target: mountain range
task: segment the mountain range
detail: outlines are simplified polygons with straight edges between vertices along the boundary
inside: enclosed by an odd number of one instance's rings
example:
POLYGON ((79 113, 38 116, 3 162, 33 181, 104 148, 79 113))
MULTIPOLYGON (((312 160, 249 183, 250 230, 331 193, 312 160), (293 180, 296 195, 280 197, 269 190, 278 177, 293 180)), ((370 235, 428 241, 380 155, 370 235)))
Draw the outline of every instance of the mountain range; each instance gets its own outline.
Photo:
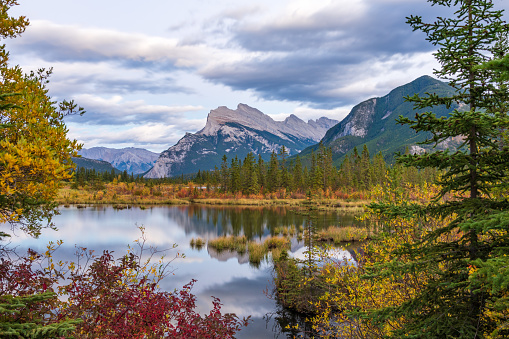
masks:
POLYGON ((194 134, 188 133, 173 146, 161 153, 153 168, 146 174, 144 178, 159 178, 198 172, 198 170, 213 170, 215 166, 220 167, 223 155, 227 156, 230 160, 236 156, 241 160, 250 152, 260 156, 265 160, 270 160, 270 153, 279 151, 284 145, 290 155, 297 154, 306 148, 317 143, 324 136, 328 129, 337 124, 338 121, 323 117, 316 120, 310 120, 306 123, 293 114, 283 121, 275 121, 269 116, 254 108, 244 104, 239 104, 235 110, 222 106, 209 112, 205 127, 201 130, 194 134))
MULTIPOLYGON (((275 121, 269 116, 255 108, 240 103, 235 110, 222 106, 210 111, 205 127, 194 134, 188 133, 175 144, 160 154, 137 148, 114 149, 102 147, 96 147, 79 151, 83 157, 106 161, 120 170, 136 174, 145 173, 145 178, 159 178, 192 173, 219 168, 224 154, 230 160, 236 156, 242 160, 250 152, 261 156, 265 161, 269 160, 271 152, 278 152, 284 145, 291 156, 299 154, 304 164, 309 164, 312 152, 317 152, 320 144, 331 148, 335 165, 339 166, 346 155, 357 146, 359 153, 365 144, 371 154, 382 152, 387 162, 394 162, 394 152, 403 152, 407 149, 413 152, 422 152, 426 149, 417 144, 428 136, 424 133, 417 134, 407 126, 397 124, 395 119, 400 115, 411 118, 425 110, 415 110, 412 103, 405 100, 405 97, 417 94, 424 97, 426 93, 434 93, 443 96, 451 95, 454 90, 445 83, 428 76, 423 76, 411 82, 396 88, 383 97, 377 97, 366 100, 353 107, 347 117, 340 122, 324 117, 306 122, 292 114, 283 121, 275 121)), ((438 116, 445 116, 455 109, 462 109, 461 105, 457 104, 450 107, 434 107, 433 112, 438 116)), ((454 148, 460 144, 462 140, 450 140, 437 148, 454 148)))
POLYGON ((102 147, 91 147, 93 148, 80 150, 79 153, 82 157, 92 159, 105 161, 111 164, 115 168, 121 171, 127 171, 128 174, 141 174, 146 172, 152 168, 160 154, 149 151, 145 149, 128 147, 130 148, 117 149, 102 147))

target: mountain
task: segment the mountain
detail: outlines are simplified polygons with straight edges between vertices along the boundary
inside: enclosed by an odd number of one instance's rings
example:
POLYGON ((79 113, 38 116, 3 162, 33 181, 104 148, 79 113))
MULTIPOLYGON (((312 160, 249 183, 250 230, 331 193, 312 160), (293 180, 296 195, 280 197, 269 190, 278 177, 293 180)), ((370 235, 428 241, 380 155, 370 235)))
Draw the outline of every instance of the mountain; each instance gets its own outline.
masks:
POLYGON ((97 172, 109 172, 113 171, 118 174, 122 172, 115 168, 108 162, 106 161, 92 159, 81 157, 74 157, 73 156, 72 161, 76 164, 77 168, 84 168, 90 170, 94 169, 97 172))
MULTIPOLYGON (((345 155, 356 147, 360 153, 365 143, 371 155, 382 152, 386 160, 390 162, 394 161, 394 152, 405 152, 407 146, 411 152, 421 152, 425 150, 416 143, 424 140, 428 135, 421 133, 417 134, 407 125, 398 125, 395 120, 399 115, 412 118, 417 114, 430 109, 415 110, 413 104, 404 100, 404 96, 412 96, 416 94, 423 96, 427 93, 434 93, 441 96, 451 95, 455 91, 448 85, 429 76, 422 76, 408 84, 398 87, 385 96, 366 100, 355 106, 345 119, 327 131, 321 142, 325 147, 331 147, 335 164, 339 166, 345 155)), ((454 105, 448 109, 444 106, 431 109, 438 117, 447 115, 460 106, 454 105)), ((301 156, 305 161, 310 156, 311 152, 318 149, 319 145, 314 145, 302 151, 301 156)), ((443 148, 457 146, 461 141, 452 139, 450 143, 439 145, 439 148, 443 148)))
POLYGON ((78 153, 82 156, 87 158, 106 161, 121 171, 126 171, 130 174, 140 174, 145 172, 152 168, 159 156, 159 154, 140 148, 128 148, 118 149, 102 147, 95 147, 88 149, 83 149, 78 153))
POLYGON ((310 120, 306 123, 293 114, 283 121, 275 121, 267 115, 256 109, 244 104, 239 104, 235 111, 223 106, 209 112, 205 128, 194 134, 188 133, 173 146, 162 153, 152 169, 144 177, 149 178, 158 178, 198 172, 198 170, 212 170, 215 166, 220 167, 221 160, 224 154, 230 159, 236 156, 242 160, 249 152, 260 155, 267 161, 273 151, 277 152, 284 144, 290 155, 296 154, 309 146, 317 143, 325 134, 327 130, 338 122, 324 117, 316 120, 310 120))

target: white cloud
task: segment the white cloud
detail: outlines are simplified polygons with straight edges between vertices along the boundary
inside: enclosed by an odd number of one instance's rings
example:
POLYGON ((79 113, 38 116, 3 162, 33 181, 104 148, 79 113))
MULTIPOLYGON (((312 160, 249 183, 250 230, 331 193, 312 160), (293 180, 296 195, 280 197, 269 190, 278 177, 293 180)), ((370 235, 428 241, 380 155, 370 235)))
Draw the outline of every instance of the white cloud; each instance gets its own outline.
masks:
POLYGON ((72 59, 104 58, 108 59, 123 58, 134 61, 152 62, 157 61, 171 61, 176 67, 192 67, 201 64, 206 58, 206 52, 202 46, 180 46, 178 39, 173 39, 146 35, 139 33, 134 34, 105 29, 93 28, 85 28, 76 26, 62 25, 40 20, 33 20, 23 37, 16 42, 21 45, 42 45, 46 53, 51 54, 54 58, 65 57, 72 59))
POLYGON ((194 119, 192 120, 179 121, 179 124, 171 125, 160 123, 149 123, 142 125, 137 125, 129 124, 121 126, 103 125, 81 125, 73 123, 68 124, 69 130, 69 137, 83 143, 85 148, 108 145, 118 148, 133 146, 145 148, 155 152, 160 152, 167 149, 181 139, 186 132, 194 132, 203 127, 205 123, 205 119, 194 119))
POLYGON ((101 97, 89 94, 82 94, 74 97, 77 103, 86 108, 87 113, 80 117, 72 117, 73 121, 89 122, 95 124, 102 123, 111 125, 132 124, 142 124, 156 122, 171 124, 178 122, 182 123, 185 119, 186 113, 202 110, 204 107, 191 105, 181 106, 156 105, 148 104, 143 100, 128 101, 124 100, 122 96, 116 95, 106 98, 101 97))

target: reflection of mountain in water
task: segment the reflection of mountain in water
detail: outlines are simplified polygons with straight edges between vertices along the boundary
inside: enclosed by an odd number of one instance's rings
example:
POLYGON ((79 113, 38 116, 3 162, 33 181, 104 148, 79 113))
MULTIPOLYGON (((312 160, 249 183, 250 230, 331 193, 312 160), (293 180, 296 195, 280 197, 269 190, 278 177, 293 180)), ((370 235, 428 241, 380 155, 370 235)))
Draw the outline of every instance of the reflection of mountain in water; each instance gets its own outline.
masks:
POLYGON ((239 264, 245 264, 249 263, 249 256, 247 253, 243 254, 242 255, 236 252, 225 250, 219 252, 213 248, 207 246, 207 250, 210 257, 218 260, 224 262, 230 260, 228 259, 236 258, 239 264))
MULTIPOLYGON (((185 234, 195 233, 199 236, 207 239, 225 235, 245 235, 249 240, 260 239, 266 236, 274 234, 274 229, 277 227, 303 226, 305 222, 309 217, 298 213, 285 207, 214 207, 199 205, 189 205, 176 207, 168 210, 168 217, 176 222, 179 227, 185 230, 185 234)), ((328 213, 322 213, 312 217, 318 229, 332 225, 344 224, 340 215, 328 213)))

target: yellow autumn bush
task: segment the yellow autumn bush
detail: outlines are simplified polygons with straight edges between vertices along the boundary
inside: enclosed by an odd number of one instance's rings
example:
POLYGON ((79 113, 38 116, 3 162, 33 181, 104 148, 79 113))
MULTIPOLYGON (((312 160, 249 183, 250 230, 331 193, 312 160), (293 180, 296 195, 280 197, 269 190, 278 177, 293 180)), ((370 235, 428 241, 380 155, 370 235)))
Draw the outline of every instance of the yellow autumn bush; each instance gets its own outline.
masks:
MULTIPOLYGON (((389 219, 380 219, 375 210, 371 209, 363 218, 369 218, 378 229, 378 237, 361 248, 357 256, 360 260, 356 266, 332 263, 321 268, 320 274, 325 278, 325 282, 328 287, 325 294, 317 302, 317 307, 320 311, 312 320, 314 331, 325 338, 380 338, 391 333, 405 322, 404 318, 381 322, 377 322, 375 317, 366 317, 372 310, 396 307, 415 296, 431 277, 429 272, 415 271, 411 274, 397 274, 398 270, 386 268, 378 270, 377 265, 391 261, 395 253, 406 243, 414 243, 423 239, 426 233, 436 229, 448 221, 428 217, 423 219, 396 217, 389 219), (371 275, 375 269, 376 274, 371 275)), ((379 186, 372 191, 376 202, 390 202, 401 206, 410 203, 424 204, 430 201, 436 194, 438 187, 427 184, 419 186, 408 185, 404 188, 392 186, 390 179, 385 187, 379 186)), ((407 257, 401 256, 397 262, 405 266, 407 257)), ((443 235, 443 240, 460 235, 443 235)))

